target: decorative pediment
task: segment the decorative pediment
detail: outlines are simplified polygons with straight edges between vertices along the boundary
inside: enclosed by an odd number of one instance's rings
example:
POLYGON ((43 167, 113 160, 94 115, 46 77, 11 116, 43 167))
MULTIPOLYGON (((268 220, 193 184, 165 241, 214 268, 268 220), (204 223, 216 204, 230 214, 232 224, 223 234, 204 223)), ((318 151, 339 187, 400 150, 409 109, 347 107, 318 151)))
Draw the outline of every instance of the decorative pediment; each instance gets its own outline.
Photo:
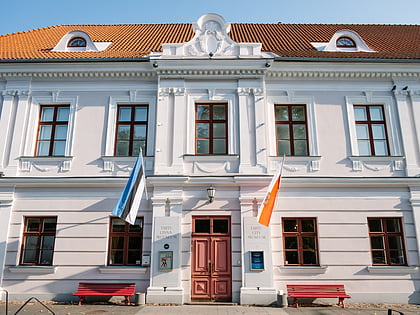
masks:
POLYGON ((224 19, 220 15, 214 14, 207 14, 202 16, 198 19, 197 23, 193 23, 193 30, 195 35, 191 41, 184 43, 177 43, 173 44, 169 43, 162 45, 163 51, 162 58, 197 57, 204 57, 208 58, 219 57, 261 57, 261 43, 237 43, 232 40, 228 34, 230 31, 230 23, 226 23, 224 19))

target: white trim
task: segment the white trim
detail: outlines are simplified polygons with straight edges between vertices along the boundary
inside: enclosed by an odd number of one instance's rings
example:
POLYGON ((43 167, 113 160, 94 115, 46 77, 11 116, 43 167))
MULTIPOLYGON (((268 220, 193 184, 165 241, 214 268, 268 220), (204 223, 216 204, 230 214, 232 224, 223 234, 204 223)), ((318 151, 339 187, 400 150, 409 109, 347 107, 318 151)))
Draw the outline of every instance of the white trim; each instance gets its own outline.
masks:
POLYGON ((54 157, 56 156, 51 157, 41 156, 29 157, 23 156, 25 157, 20 157, 20 171, 25 172, 31 172, 32 168, 36 168, 37 170, 42 172, 46 172, 50 170, 50 168, 40 167, 38 163, 48 164, 48 166, 52 166, 58 169, 58 172, 63 172, 70 171, 73 157, 66 157, 68 156, 60 157, 54 157))
POLYGON ((23 152, 23 156, 27 157, 34 156, 35 152, 37 133, 39 122, 40 109, 41 105, 49 105, 53 106, 62 105, 69 105, 70 107, 65 151, 64 156, 69 157, 73 155, 73 143, 76 115, 79 101, 78 96, 72 97, 59 97, 60 91, 51 91, 51 96, 45 96, 41 97, 33 96, 32 98, 29 115, 29 121, 27 130, 26 141, 23 152))
POLYGON ((326 265, 323 265, 319 266, 280 266, 279 269, 281 273, 290 273, 305 274, 309 273, 313 274, 317 274, 326 273, 328 266, 326 265))
POLYGON ((145 155, 150 156, 154 155, 155 131, 154 129, 156 124, 156 91, 146 90, 130 90, 127 96, 114 97, 112 96, 109 97, 108 109, 106 114, 107 116, 107 130, 105 142, 105 149, 104 156, 114 156, 115 140, 117 117, 117 109, 118 105, 148 105, 148 117, 147 140, 147 146, 145 155))
MULTIPOLYGON (((357 97, 351 97, 345 96, 346 108, 346 122, 350 138, 350 154, 351 158, 349 157, 352 161, 356 161, 356 158, 364 162, 368 161, 370 162, 403 161, 403 155, 400 136, 398 133, 399 129, 398 127, 396 107, 391 97, 375 97, 369 92, 365 92, 365 96, 357 97), (382 105, 384 109, 384 113, 390 152, 389 151, 390 156, 359 156, 357 141, 356 128, 354 113, 354 105, 382 105)), ((353 163, 353 169, 357 171, 361 169, 353 163)), ((400 170, 401 165, 395 165, 395 170, 400 170)))
POLYGON ((218 90, 222 89, 211 89, 200 93, 196 90, 187 90, 186 92, 187 96, 187 135, 193 135, 192 137, 188 137, 186 143, 186 156, 195 155, 195 103, 227 103, 228 109, 227 108, 228 116, 228 155, 235 155, 239 154, 239 143, 237 134, 238 122, 237 123, 238 115, 238 109, 237 96, 237 91, 233 91, 232 93, 224 93, 218 90))
MULTIPOLYGON (((309 150, 307 158, 308 159, 319 156, 319 149, 317 133, 315 103, 314 97, 299 97, 294 95, 294 91, 286 91, 286 96, 270 95, 267 96, 267 111, 266 113, 268 130, 266 131, 270 133, 267 135, 269 156, 273 157, 277 156, 275 132, 275 112, 274 107, 276 104, 285 105, 305 105, 307 114, 307 126, 309 150)), ((297 157, 293 157, 294 161, 297 157)))

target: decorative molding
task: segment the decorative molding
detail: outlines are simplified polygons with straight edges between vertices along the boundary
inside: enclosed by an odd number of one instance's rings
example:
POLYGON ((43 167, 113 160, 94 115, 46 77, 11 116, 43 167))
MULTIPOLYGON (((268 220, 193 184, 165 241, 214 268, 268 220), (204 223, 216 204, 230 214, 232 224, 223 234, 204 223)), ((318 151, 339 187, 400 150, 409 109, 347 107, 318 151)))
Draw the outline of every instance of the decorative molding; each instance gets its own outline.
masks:
POLYGON ((351 79, 355 78, 358 79, 362 78, 371 79, 381 79, 388 78, 392 79, 397 78, 411 78, 416 79, 420 78, 420 72, 410 71, 404 71, 406 72, 398 71, 346 71, 342 70, 332 71, 319 70, 321 71, 293 70, 286 70, 288 71, 280 70, 271 70, 267 72, 267 77, 278 78, 306 78, 323 79, 321 78, 330 79, 351 79))
POLYGON ((52 79, 59 78, 107 78, 111 79, 120 78, 151 78, 156 77, 156 72, 152 70, 140 70, 132 71, 134 70, 120 71, 107 71, 73 70, 65 70, 61 71, 27 71, 5 72, 0 72, 0 77, 4 78, 10 76, 20 78, 48 78, 52 79))
POLYGON ((261 43, 236 43, 227 35, 230 31, 230 23, 226 23, 224 19, 220 15, 214 14, 205 14, 198 19, 197 23, 193 23, 193 30, 195 34, 193 38, 189 42, 183 43, 168 43, 162 44, 163 51, 162 56, 163 58, 186 57, 201 57, 212 58, 221 56, 224 57, 261 57, 261 43))
POLYGON ((56 272, 57 268, 56 266, 14 266, 8 268, 11 273, 31 274, 53 274, 56 272))
POLYGON ((401 156, 351 156, 347 158, 352 161, 352 167, 353 171, 358 172, 364 171, 362 169, 367 169, 371 171, 377 172, 382 171, 389 168, 393 171, 404 171, 404 163, 405 158, 401 156), (372 166, 373 163, 382 163, 382 167, 372 166), (388 163, 384 165, 383 163, 388 163))
POLYGON ((55 167, 60 173, 70 171, 71 169, 71 165, 73 157, 41 157, 35 156, 37 157, 20 157, 20 171, 25 172, 31 172, 33 168, 41 172, 46 172, 50 171, 55 167), (47 165, 47 167, 43 167, 39 164, 47 165))
MULTIPOLYGON (((108 172, 110 172, 119 171, 128 173, 132 171, 132 168, 136 160, 136 157, 113 156, 102 156, 103 166, 103 171, 108 172)), ((152 170, 153 162, 153 157, 144 157, 145 169, 146 171, 150 171, 152 170)))
POLYGON ((120 267, 108 266, 104 266, 102 267, 98 267, 99 272, 102 274, 146 274, 148 268, 142 267, 120 267))
MULTIPOLYGON (((283 165, 283 168, 288 171, 291 172, 307 171, 311 172, 320 171, 320 164, 321 156, 287 156, 283 165), (300 164, 300 166, 291 166, 294 164, 300 164)), ((276 170, 280 162, 283 158, 282 156, 271 156, 270 159, 270 164, 271 170, 276 170)))

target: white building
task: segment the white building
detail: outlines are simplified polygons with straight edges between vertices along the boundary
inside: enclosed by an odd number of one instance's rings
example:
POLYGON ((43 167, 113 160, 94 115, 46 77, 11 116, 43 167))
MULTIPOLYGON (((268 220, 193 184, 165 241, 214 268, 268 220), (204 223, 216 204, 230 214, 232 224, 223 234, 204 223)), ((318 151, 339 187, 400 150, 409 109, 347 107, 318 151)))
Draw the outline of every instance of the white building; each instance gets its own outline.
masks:
POLYGON ((254 304, 274 303, 278 290, 286 290, 286 284, 344 284, 353 302, 384 302, 419 303, 420 183, 420 25, 340 25, 228 24, 217 14, 206 14, 192 24, 140 25, 62 25, 0 36, 0 174, 0 285, 17 301, 34 295, 41 299, 69 300, 80 281, 105 282, 135 282, 149 303, 185 303, 193 300, 218 300, 254 304), (140 147, 144 148, 148 198, 143 197, 137 225, 130 226, 110 215, 126 181, 140 147), (257 223, 257 211, 284 154, 286 158, 275 209, 268 229, 257 223), (214 202, 209 202, 207 188, 215 188, 214 202))

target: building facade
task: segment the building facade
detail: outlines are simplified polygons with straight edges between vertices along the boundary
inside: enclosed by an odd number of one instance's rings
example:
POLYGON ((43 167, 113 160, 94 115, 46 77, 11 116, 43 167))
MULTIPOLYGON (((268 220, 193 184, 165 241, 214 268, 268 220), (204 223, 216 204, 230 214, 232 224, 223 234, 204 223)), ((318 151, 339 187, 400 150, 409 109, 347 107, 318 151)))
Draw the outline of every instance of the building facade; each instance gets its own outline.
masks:
POLYGON ((145 292, 147 303, 184 303, 192 301, 231 301, 243 304, 270 304, 276 300, 277 292, 286 289, 286 284, 344 284, 354 302, 419 303, 420 187, 420 25, 335 25, 227 24, 219 14, 205 14, 192 24, 140 25, 65 25, 0 36, 0 193, 0 286, 9 292, 11 299, 19 300, 34 296, 43 299, 70 300, 79 282, 136 282, 138 292, 145 292), (135 226, 110 215, 141 148, 144 152, 147 192, 143 197, 135 226), (258 209, 284 155, 281 186, 269 228, 257 223, 258 209), (213 189, 215 199, 209 200, 208 189, 213 189))

